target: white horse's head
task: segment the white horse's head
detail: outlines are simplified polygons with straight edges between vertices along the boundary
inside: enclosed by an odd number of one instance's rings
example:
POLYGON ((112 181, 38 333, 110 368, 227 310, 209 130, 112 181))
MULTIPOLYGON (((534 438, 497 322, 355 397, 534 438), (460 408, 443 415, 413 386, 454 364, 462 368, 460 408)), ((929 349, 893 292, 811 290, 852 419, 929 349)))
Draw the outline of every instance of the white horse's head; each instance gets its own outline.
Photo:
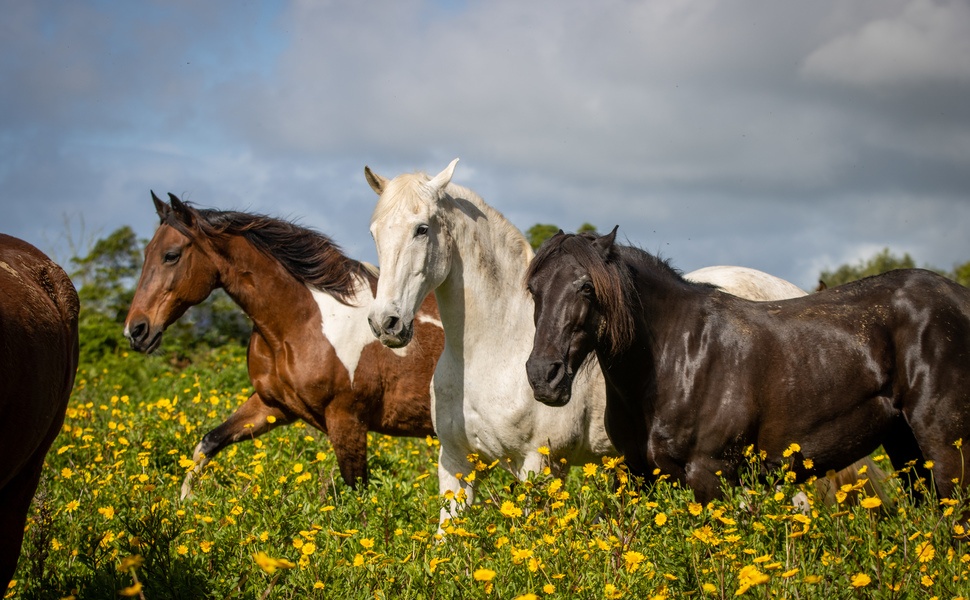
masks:
POLYGON ((415 315, 426 296, 441 284, 447 276, 451 266, 452 246, 450 235, 441 218, 439 203, 446 194, 445 189, 451 180, 458 158, 433 178, 421 173, 401 175, 389 180, 374 173, 365 166, 365 176, 371 187, 380 197, 371 219, 370 231, 376 245, 380 269, 376 298, 368 319, 375 336, 385 345, 394 348, 406 346, 411 340, 415 315))

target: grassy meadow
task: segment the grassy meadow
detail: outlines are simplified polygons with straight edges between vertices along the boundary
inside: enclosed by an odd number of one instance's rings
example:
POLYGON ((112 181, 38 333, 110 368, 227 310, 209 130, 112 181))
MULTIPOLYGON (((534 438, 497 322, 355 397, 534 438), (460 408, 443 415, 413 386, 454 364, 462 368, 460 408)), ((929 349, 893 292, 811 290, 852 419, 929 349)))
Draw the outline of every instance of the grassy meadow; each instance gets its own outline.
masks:
MULTIPOLYGON (((970 598, 970 547, 953 541, 964 500, 912 504, 895 477, 887 482, 893 503, 861 498, 850 489, 841 490, 839 504, 830 507, 815 499, 813 486, 792 484, 784 471, 751 480, 722 501, 701 507, 686 490, 667 480, 641 488, 627 478, 621 461, 610 460, 573 469, 564 481, 543 473, 517 484, 499 467, 471 455, 465 477, 480 483, 480 500, 447 526, 444 538, 435 534, 442 500, 437 492, 437 440, 372 436, 369 441, 370 486, 356 493, 341 481, 327 436, 302 424, 281 427, 256 440, 231 446, 215 457, 195 486, 195 497, 180 502, 180 487, 200 437, 223 421, 251 392, 242 348, 222 348, 184 368, 173 367, 165 358, 119 355, 96 367, 81 367, 62 433, 48 455, 45 474, 31 510, 18 572, 3 598, 126 598, 494 598, 498 599, 577 598, 970 598), (803 488, 813 505, 809 515, 793 511, 790 497, 803 488)), ((751 456, 751 473, 758 471, 758 456, 751 456)), ((888 460, 876 454, 876 461, 890 471, 888 460)))

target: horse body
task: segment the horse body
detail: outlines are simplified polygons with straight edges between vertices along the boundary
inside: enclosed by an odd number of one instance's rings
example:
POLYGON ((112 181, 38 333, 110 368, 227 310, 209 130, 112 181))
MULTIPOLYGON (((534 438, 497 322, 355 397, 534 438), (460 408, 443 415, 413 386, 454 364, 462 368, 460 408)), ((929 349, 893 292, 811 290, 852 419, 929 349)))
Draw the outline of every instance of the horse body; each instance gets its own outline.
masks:
POLYGON ((615 233, 603 237, 559 236, 533 261, 528 282, 535 294, 537 331, 529 368, 537 399, 556 402, 569 401, 564 382, 540 376, 563 358, 563 342, 578 350, 565 358, 575 363, 594 350, 602 365, 607 385, 606 427, 633 472, 649 479, 656 467, 690 485, 701 503, 720 495, 719 473, 734 482, 747 445, 765 452, 770 465, 788 462, 800 478, 842 468, 882 444, 897 469, 914 460, 920 473, 925 458, 933 461, 933 478, 940 496, 949 497, 958 482, 965 482, 958 441, 970 437, 970 291, 931 272, 915 270, 896 271, 804 297, 772 302, 750 302, 685 280, 663 262, 642 251, 614 244, 615 233), (801 447, 790 459, 783 455, 794 442, 801 447), (806 468, 802 458, 811 458, 814 466, 806 468))
MULTIPOLYGON (((478 454, 481 461, 497 461, 521 480, 547 465, 558 472, 567 464, 580 464, 616 453, 604 430, 601 416, 605 406, 605 391, 598 367, 593 363, 577 374, 575 392, 580 401, 568 410, 554 410, 534 402, 523 367, 534 327, 531 320, 533 305, 521 282, 533 253, 523 235, 501 215, 470 190, 450 183, 456 160, 437 177, 409 173, 389 180, 365 170, 368 181, 380 198, 370 225, 382 270, 370 320, 376 336, 392 347, 409 343, 413 310, 432 290, 436 296, 445 333, 445 346, 434 375, 432 413, 440 442, 439 481, 441 494, 463 492, 469 504, 474 500, 474 483, 455 475, 469 472, 468 454, 478 454), (549 449, 548 458, 538 451, 543 445, 549 449)), ((453 514, 453 510, 441 512, 442 521, 453 514)))
POLYGON ((21 548, 28 509, 39 482, 46 454, 61 428, 76 373, 78 357, 78 323, 79 301, 73 285, 65 272, 37 249, 19 239, 0 233, 0 377, 4 389, 0 397, 0 494, 0 590, 5 590, 14 572, 21 548))
POLYGON ((421 344, 407 352, 390 351, 373 340, 365 324, 376 278, 371 267, 345 257, 323 236, 281 221, 242 213, 194 210, 171 195, 171 207, 153 195, 161 224, 146 249, 146 260, 124 329, 134 349, 149 352, 157 347, 164 329, 220 286, 254 322, 246 363, 255 392, 223 424, 206 434, 193 453, 198 467, 188 474, 183 485, 183 497, 190 493, 192 477, 223 447, 300 419, 329 435, 343 479, 353 487, 359 479, 366 483, 366 432, 373 431, 394 435, 433 435, 430 413, 430 377, 443 340, 434 302, 422 304, 419 322, 421 344), (306 269, 324 271, 313 276, 287 264, 286 251, 316 254, 298 257, 306 269), (280 237, 268 238, 271 229, 304 239, 305 247, 287 244, 280 237))

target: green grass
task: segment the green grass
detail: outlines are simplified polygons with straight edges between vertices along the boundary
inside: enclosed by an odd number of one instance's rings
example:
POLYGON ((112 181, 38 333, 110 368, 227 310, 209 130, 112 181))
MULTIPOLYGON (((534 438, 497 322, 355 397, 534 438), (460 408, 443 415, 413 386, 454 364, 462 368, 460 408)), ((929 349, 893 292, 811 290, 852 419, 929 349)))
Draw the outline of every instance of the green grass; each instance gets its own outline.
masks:
POLYGON ((811 516, 794 512, 788 498, 802 488, 814 499, 812 486, 795 486, 780 472, 775 483, 752 477, 746 488, 733 488, 727 498, 702 508, 688 491, 666 480, 644 488, 632 485, 618 460, 573 469, 564 482, 543 473, 517 485, 500 467, 471 458, 467 475, 478 479, 481 500, 449 525, 444 540, 435 535, 440 507, 436 474, 437 440, 372 436, 369 441, 370 486, 358 493, 343 485, 326 435, 301 424, 280 428, 258 439, 231 446, 215 458, 195 485, 195 497, 181 503, 180 486, 200 437, 227 417, 250 393, 242 350, 223 349, 180 371, 158 357, 124 356, 80 372, 64 428, 48 455, 45 474, 31 512, 19 568, 5 598, 348 598, 735 598, 953 598, 970 595, 970 553, 952 540, 958 515, 966 505, 911 504, 895 477, 887 482, 895 505, 870 508, 846 502, 833 507, 814 502, 811 516))

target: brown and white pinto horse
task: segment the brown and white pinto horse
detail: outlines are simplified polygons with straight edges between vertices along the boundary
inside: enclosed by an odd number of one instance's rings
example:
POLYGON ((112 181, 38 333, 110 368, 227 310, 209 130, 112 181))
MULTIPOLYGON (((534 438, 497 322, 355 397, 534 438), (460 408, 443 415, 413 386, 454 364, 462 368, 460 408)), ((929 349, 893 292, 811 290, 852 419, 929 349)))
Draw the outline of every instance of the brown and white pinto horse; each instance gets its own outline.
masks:
POLYGON ((329 435, 343 480, 352 486, 367 481, 366 436, 368 430, 392 435, 419 436, 434 435, 430 412, 430 380, 444 340, 434 298, 424 301, 417 336, 420 342, 404 351, 388 349, 374 339, 366 321, 376 286, 376 268, 346 257, 326 236, 282 220, 240 212, 195 209, 170 194, 170 205, 151 193, 161 223, 145 251, 145 262, 125 325, 125 334, 134 349, 146 353, 158 348, 164 329, 221 286, 254 322, 248 353, 248 369, 255 393, 222 424, 205 435, 195 451, 196 468, 186 476, 182 491, 183 498, 191 492, 191 480, 210 458, 226 446, 300 419, 329 435))
POLYGON ((722 494, 719 473, 734 483, 747 445, 765 452, 769 466, 788 463, 798 476, 805 477, 839 469, 882 445, 898 470, 912 462, 930 480, 923 461, 932 461, 932 479, 941 498, 970 483, 960 443, 970 440, 970 290, 927 270, 898 270, 806 296, 782 301, 752 302, 686 280, 663 261, 637 248, 615 244, 615 231, 602 237, 560 234, 547 241, 531 264, 527 282, 535 302, 536 332, 527 370, 537 399, 555 407, 570 402, 571 375, 593 351, 602 365, 607 387, 606 426, 612 441, 625 456, 632 473, 651 479, 656 468, 689 485, 702 504, 722 494), (783 454, 794 442, 801 448, 791 459, 783 454))
POLYGON ((5 590, 14 572, 21 548, 28 509, 39 482, 46 454, 61 428, 75 378, 78 358, 78 296, 70 279, 62 269, 29 243, 0 233, 0 380, 2 384, 0 395, 0 484, 0 593, 5 590))

